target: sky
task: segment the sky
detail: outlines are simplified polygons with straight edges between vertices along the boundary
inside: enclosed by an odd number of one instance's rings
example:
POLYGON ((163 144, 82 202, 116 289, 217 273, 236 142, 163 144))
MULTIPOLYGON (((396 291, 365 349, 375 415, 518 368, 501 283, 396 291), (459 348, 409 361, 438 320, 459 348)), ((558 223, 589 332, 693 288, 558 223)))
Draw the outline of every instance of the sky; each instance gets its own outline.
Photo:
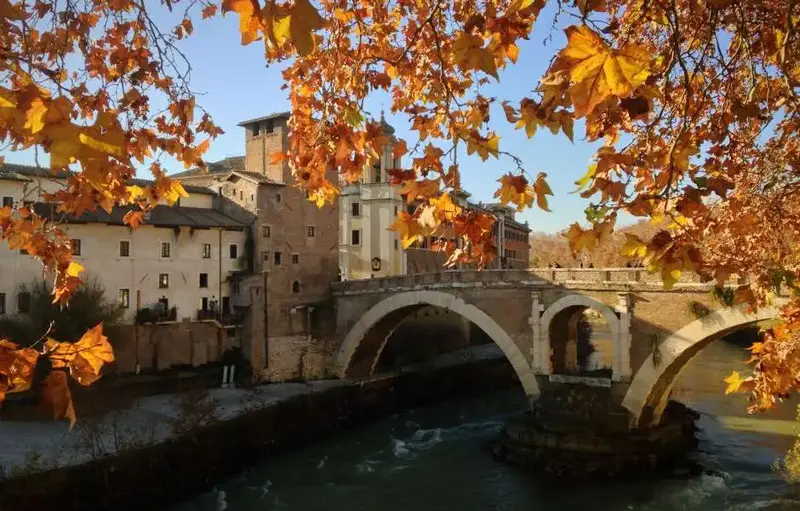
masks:
MULTIPOLYGON (((225 17, 218 16, 210 20, 194 19, 195 33, 180 43, 192 66, 191 87, 198 92, 197 102, 211 114, 216 124, 224 129, 225 133, 212 142, 205 159, 211 161, 244 154, 244 130, 236 125, 243 120, 289 109, 288 93, 282 89, 281 66, 267 66, 263 54, 263 45, 260 41, 244 47, 240 43, 237 15, 230 14, 225 17)), ((584 222, 583 211, 589 202, 575 193, 575 181, 585 174, 589 160, 600 144, 583 141, 583 124, 576 124, 574 144, 561 133, 553 135, 547 130, 538 130, 532 140, 506 120, 499 100, 491 112, 491 127, 500 135, 500 148, 521 158, 528 174, 535 177, 539 172, 546 172, 554 195, 549 201, 552 212, 545 212, 535 208, 517 214, 517 219, 528 224, 533 231, 556 232, 566 228, 573 222, 584 222)), ((520 99, 531 95, 554 53, 565 45, 562 19, 552 29, 555 3, 551 2, 541 14, 536 28, 528 41, 521 41, 518 63, 500 71, 500 80, 481 89, 485 95, 518 104, 520 99)), ((496 180, 503 174, 516 168, 510 159, 488 159, 485 163, 476 155, 459 154, 463 186, 471 195, 474 202, 491 202, 498 185, 496 180)), ((367 108, 376 118, 385 107, 387 121, 396 128, 396 136, 412 141, 416 138, 406 117, 389 113, 388 95, 377 95, 368 101, 367 108)), ((17 153, 4 151, 6 162, 34 164, 32 152, 17 153)), ((177 166, 172 172, 182 172, 182 166, 177 166)), ((145 170, 140 177, 148 177, 145 170)))

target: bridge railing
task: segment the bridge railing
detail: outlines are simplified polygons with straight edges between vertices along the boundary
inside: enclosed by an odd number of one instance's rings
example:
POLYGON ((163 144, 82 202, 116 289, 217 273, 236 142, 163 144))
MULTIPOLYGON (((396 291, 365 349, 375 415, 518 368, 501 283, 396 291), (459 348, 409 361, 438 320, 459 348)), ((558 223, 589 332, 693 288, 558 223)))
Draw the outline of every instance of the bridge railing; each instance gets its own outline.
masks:
MULTIPOLYGON (((478 270, 451 270, 432 273, 423 273, 336 282, 331 285, 334 292, 373 292, 395 288, 404 288, 429 285, 448 285, 456 286, 479 283, 501 285, 505 283, 512 284, 555 283, 626 283, 661 284, 661 277, 657 274, 652 274, 643 268, 535 268, 527 269, 498 270, 494 269, 478 270)), ((680 279, 680 283, 701 283, 700 277, 694 274, 686 273, 680 279)))

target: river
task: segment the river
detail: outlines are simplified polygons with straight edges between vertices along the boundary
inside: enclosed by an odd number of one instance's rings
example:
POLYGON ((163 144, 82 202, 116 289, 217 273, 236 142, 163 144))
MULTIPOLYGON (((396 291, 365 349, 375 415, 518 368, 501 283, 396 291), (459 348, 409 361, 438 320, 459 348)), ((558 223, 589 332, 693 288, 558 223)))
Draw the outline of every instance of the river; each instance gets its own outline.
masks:
POLYGON ((365 511, 590 510, 594 511, 761 510, 800 510, 800 490, 793 490, 770 466, 792 442, 794 404, 785 403, 770 415, 747 416, 742 396, 725 396, 721 380, 746 356, 742 348, 720 340, 704 350, 682 373, 676 387, 676 397, 701 413, 699 460, 715 473, 688 480, 663 478, 641 481, 552 484, 494 461, 481 447, 501 430, 504 419, 521 411, 526 406, 520 388, 488 393, 475 398, 451 401, 415 409, 276 457, 218 486, 212 491, 172 508, 176 511, 257 511, 264 510, 327 511, 332 510, 365 511))

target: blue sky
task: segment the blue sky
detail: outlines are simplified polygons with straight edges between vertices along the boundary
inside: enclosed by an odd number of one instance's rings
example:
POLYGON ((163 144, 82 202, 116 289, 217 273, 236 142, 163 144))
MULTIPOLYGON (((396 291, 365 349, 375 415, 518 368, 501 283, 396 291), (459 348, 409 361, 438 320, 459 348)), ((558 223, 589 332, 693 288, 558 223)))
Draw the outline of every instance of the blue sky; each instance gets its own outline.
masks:
MULTIPOLYGON (((238 19, 234 14, 209 20, 194 19, 195 33, 184 41, 181 47, 192 64, 192 88, 200 93, 197 100, 226 132, 212 143, 206 158, 209 162, 243 153, 243 130, 235 125, 242 120, 288 109, 287 92, 282 90, 281 66, 266 66, 261 42, 257 42, 245 47, 241 46, 238 31, 238 19)), ((550 198, 551 214, 535 209, 518 214, 518 219, 529 222, 533 231, 555 232, 568 227, 571 222, 584 220, 583 211, 588 201, 571 192, 575 190, 574 182, 584 174, 590 158, 599 145, 583 142, 583 127, 578 123, 575 128, 575 144, 571 143, 563 134, 553 135, 548 130, 539 130, 532 140, 507 122, 499 102, 492 110, 492 126, 501 137, 500 148, 521 157, 530 176, 545 171, 555 196, 550 198)), ((485 95, 509 100, 514 104, 531 93, 546 69, 554 52, 563 47, 566 42, 561 28, 551 30, 555 3, 550 2, 550 7, 542 12, 537 27, 529 41, 522 41, 518 63, 500 72, 500 81, 485 87, 482 91, 485 95), (553 39, 543 44, 550 33, 553 39)), ((475 201, 492 201, 497 179, 504 173, 515 168, 508 159, 482 161, 476 155, 470 157, 459 155, 463 185, 475 201)), ((410 131, 406 117, 387 114, 387 121, 397 129, 397 135, 412 141, 416 138, 410 131)), ((32 152, 16 153, 5 151, 6 162, 33 164, 32 152)), ((383 106, 389 107, 387 96, 374 96, 367 106, 376 116, 383 106)), ((177 166, 173 172, 184 170, 177 166)))

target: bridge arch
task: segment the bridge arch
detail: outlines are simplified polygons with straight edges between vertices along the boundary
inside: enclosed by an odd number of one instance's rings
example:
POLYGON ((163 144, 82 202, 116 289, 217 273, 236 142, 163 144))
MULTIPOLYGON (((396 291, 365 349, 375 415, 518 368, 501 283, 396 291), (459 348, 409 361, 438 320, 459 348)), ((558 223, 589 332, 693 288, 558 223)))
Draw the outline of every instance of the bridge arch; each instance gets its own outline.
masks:
POLYGON ((631 412, 634 427, 646 427, 659 423, 674 381, 683 367, 707 345, 735 331, 778 316, 778 310, 774 308, 762 308, 755 312, 748 313, 745 306, 717 310, 687 325, 671 335, 659 345, 658 356, 651 354, 638 370, 621 404, 631 412))
POLYGON ((538 345, 536 350, 539 354, 538 371, 545 374, 551 374, 553 370, 550 359, 550 355, 553 349, 552 336, 553 329, 569 329, 568 322, 579 310, 592 309, 602 314, 610 329, 613 341, 614 356, 613 373, 612 378, 618 379, 624 372, 621 367, 623 352, 620 341, 624 333, 627 341, 627 329, 623 329, 620 319, 613 309, 604 303, 592 297, 580 294, 570 294, 559 299, 550 305, 544 312, 539 322, 539 329, 535 334, 534 343, 538 345))
POLYGON ((539 395, 539 389, 533 372, 522 352, 505 330, 490 316, 478 308, 451 294, 437 291, 424 290, 399 293, 387 298, 370 308, 364 315, 349 331, 343 341, 337 356, 337 366, 340 377, 361 377, 370 375, 388 338, 402 320, 417 309, 427 306, 436 306, 455 312, 473 323, 486 333, 502 351, 513 367, 528 397, 533 398, 539 395))

